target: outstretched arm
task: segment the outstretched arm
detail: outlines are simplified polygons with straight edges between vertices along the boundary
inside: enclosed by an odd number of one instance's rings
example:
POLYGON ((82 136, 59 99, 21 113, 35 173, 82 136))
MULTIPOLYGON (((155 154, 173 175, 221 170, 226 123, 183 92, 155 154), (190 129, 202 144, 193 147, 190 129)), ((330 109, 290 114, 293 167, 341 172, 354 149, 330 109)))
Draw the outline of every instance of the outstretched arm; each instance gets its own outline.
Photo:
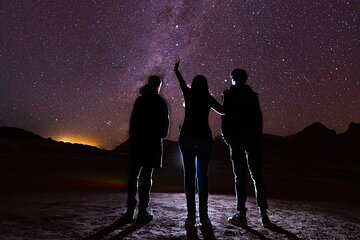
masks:
POLYGON ((177 78, 179 82, 181 88, 183 92, 188 90, 189 88, 186 83, 184 79, 179 70, 179 67, 180 61, 177 61, 174 65, 174 70, 177 78))
POLYGON ((212 98, 212 106, 211 106, 217 113, 221 115, 225 115, 225 111, 223 106, 217 102, 217 101, 214 97, 210 97, 212 98))
MULTIPOLYGON (((229 145, 231 142, 231 136, 232 136, 231 132, 229 115, 227 114, 221 116, 222 120, 221 123, 221 134, 225 142, 225 143, 229 145)), ((225 93, 225 91, 222 95, 222 105, 224 109, 225 110, 229 102, 225 101, 227 99, 225 93)))

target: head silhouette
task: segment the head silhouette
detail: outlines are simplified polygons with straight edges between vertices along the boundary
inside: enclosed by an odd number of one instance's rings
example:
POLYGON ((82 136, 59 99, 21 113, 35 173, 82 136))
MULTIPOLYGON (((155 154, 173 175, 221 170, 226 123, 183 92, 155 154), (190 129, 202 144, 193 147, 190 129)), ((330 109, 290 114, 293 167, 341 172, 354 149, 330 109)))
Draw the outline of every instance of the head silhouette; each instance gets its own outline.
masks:
POLYGON ((234 84, 240 85, 244 85, 246 82, 248 76, 246 71, 242 69, 237 68, 232 71, 231 76, 233 80, 236 83, 234 84))
POLYGON ((148 85, 153 88, 157 89, 158 92, 160 92, 160 90, 162 82, 159 76, 155 75, 150 75, 148 78, 148 85))
POLYGON ((199 75, 195 76, 192 82, 191 87, 192 92, 196 93, 197 94, 209 94, 207 79, 202 75, 199 75))

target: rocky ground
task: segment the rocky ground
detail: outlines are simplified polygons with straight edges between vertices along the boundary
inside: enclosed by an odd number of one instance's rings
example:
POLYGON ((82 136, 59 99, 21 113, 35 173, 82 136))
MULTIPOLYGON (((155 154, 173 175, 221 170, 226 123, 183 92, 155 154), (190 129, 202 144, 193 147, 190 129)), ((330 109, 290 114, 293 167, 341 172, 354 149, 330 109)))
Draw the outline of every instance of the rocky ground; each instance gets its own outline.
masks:
POLYGON ((227 219, 235 210, 235 196, 229 195, 210 195, 209 204, 209 212, 213 227, 204 229, 200 226, 186 231, 184 227, 186 212, 184 193, 152 193, 151 205, 154 215, 153 221, 146 225, 124 224, 119 219, 121 214, 125 212, 125 193, 118 191, 70 191, 68 192, 37 192, 27 192, 2 194, 0 198, 0 240, 38 239, 179 239, 332 239, 360 239, 360 205, 356 203, 339 203, 281 200, 269 199, 269 215, 274 225, 269 228, 262 227, 258 219, 258 214, 254 197, 248 197, 248 216, 249 226, 245 228, 239 228, 228 223, 227 219))

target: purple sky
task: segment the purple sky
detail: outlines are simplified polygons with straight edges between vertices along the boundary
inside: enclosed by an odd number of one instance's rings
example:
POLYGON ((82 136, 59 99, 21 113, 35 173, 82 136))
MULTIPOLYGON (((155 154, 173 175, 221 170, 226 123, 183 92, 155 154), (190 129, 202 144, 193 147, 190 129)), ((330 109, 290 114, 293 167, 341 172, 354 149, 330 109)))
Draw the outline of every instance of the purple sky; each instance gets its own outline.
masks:
MULTIPOLYGON (((360 123, 360 41, 359 20, 360 6, 358 1, 297 1, 275 0, 253 1, 218 1, 214 0, 196 1, 138 1, 14 1, 2 0, 0 5, 0 125, 24 128, 46 137, 62 140, 85 142, 105 148, 113 148, 126 139, 130 113, 139 88, 150 74, 161 74, 164 78, 162 93, 167 100, 171 111, 171 124, 170 139, 176 140, 178 136, 178 127, 182 122, 184 113, 182 95, 172 70, 173 61, 181 59, 180 69, 189 84, 196 74, 204 74, 208 79, 211 92, 219 101, 222 91, 230 86, 229 75, 233 68, 238 67, 246 69, 249 75, 248 83, 259 93, 264 119, 264 132, 279 135, 289 135, 301 130, 317 120, 338 132, 344 132, 351 121, 360 123)), ((214 135, 219 135, 220 117, 212 112, 210 120, 214 135)))

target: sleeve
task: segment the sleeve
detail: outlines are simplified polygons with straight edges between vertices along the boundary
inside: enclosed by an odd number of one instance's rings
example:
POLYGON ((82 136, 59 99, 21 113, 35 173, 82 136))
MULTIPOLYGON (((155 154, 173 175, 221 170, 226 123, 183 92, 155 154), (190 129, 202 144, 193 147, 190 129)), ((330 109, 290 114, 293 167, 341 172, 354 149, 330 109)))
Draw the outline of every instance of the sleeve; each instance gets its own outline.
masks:
POLYGON ((190 90, 185 81, 182 75, 179 70, 175 70, 176 76, 179 82, 181 89, 184 94, 188 92, 190 90))

